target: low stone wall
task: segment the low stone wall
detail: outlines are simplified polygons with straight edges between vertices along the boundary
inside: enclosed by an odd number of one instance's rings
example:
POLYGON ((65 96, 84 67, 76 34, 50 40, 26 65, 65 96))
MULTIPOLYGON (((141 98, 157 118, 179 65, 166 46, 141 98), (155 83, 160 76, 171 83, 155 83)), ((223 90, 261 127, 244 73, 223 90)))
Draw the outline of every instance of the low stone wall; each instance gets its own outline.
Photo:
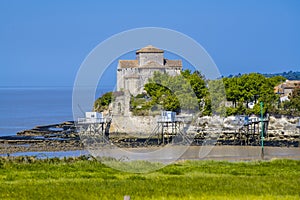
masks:
MULTIPOLYGON (((251 127, 245 127, 243 121, 239 121, 233 116, 222 118, 215 116, 205 116, 199 118, 192 124, 185 126, 187 127, 186 131, 190 134, 194 135, 197 140, 195 144, 201 144, 201 140, 218 140, 217 144, 244 145, 260 145, 260 131, 257 124, 255 134, 250 134, 249 129, 251 127)), ((270 117, 269 121, 268 130, 264 139, 266 144, 266 145, 285 146, 298 146, 299 144, 300 130, 297 128, 298 118, 280 118, 270 117)), ((159 130, 155 130, 157 123, 157 117, 147 116, 130 116, 126 117, 122 116, 114 116, 112 121, 111 136, 115 133, 126 133, 132 136, 145 137, 156 131, 159 132, 159 130)))
POLYGON ((126 133, 130 135, 136 135, 145 136, 151 134, 155 128, 157 124, 157 120, 158 118, 154 116, 125 116, 117 115, 112 117, 112 122, 111 126, 110 131, 111 134, 116 133, 126 133))
MULTIPOLYGON (((243 121, 238 121, 235 117, 231 116, 224 119, 222 119, 219 117, 212 117, 206 116, 198 119, 196 124, 194 127, 194 131, 201 135, 201 134, 210 137, 209 135, 219 138, 220 144, 226 143, 225 141, 229 142, 229 144, 234 144, 234 141, 238 141, 241 144, 260 145, 260 126, 261 125, 257 124, 255 133, 253 135, 249 129, 254 128, 250 126, 248 127, 244 126, 243 121), (222 129, 222 131, 219 130, 222 129)), ((282 146, 298 146, 299 144, 300 130, 297 125, 299 118, 288 118, 284 117, 280 118, 276 118, 271 116, 269 119, 268 128, 264 140, 267 145, 282 146)))
POLYGON ((290 136, 294 135, 298 133, 299 134, 300 132, 298 127, 297 129, 297 124, 299 120, 299 118, 286 118, 288 117, 276 118, 271 116, 269 120, 269 125, 268 130, 269 134, 278 135, 283 135, 290 136))

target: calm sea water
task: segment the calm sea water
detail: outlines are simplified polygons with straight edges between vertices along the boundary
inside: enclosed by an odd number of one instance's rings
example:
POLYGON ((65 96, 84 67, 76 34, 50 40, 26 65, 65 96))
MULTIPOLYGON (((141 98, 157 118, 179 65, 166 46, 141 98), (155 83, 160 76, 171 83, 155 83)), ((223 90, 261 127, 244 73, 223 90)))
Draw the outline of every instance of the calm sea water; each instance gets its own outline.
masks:
POLYGON ((70 120, 73 120, 72 113, 72 88, 0 88, 0 136, 9 135, 15 135, 19 131, 32 128, 37 125, 41 125, 48 124, 57 123, 70 120))
MULTIPOLYGON (((0 87, 0 136, 11 135, 15 135, 19 131, 32 128, 38 125, 44 125, 58 123, 73 120, 72 107, 72 87, 46 88, 6 88, 0 87)), ((109 89, 97 89, 95 96, 97 97, 101 96, 103 93, 109 91, 109 89)))

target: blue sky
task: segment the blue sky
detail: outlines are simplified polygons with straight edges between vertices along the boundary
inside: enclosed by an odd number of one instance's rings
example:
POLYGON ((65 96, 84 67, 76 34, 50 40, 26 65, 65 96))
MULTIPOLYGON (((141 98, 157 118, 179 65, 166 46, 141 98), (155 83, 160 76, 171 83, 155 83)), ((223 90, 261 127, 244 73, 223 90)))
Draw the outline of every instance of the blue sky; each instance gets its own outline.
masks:
POLYGON ((31 1, 0 0, 0 86, 72 86, 81 63, 91 50, 102 41, 115 34, 129 29, 143 27, 162 27, 172 29, 183 33, 193 38, 205 48, 217 65, 222 75, 254 72, 269 73, 300 70, 300 1, 278 1, 274 0, 248 1, 213 0, 209 1, 158 1, 154 0, 148 1, 90 1, 68 0, 31 1))

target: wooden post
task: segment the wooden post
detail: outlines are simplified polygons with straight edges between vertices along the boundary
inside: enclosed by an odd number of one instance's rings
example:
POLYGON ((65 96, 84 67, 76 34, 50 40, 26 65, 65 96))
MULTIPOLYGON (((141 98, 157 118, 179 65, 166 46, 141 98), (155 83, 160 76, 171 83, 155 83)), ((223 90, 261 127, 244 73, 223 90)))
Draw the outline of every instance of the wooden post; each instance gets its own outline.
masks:
POLYGON ((265 125, 264 127, 263 111, 263 106, 264 106, 263 102, 260 102, 260 107, 261 117, 261 121, 260 119, 261 123, 261 158, 264 159, 264 129, 265 125))

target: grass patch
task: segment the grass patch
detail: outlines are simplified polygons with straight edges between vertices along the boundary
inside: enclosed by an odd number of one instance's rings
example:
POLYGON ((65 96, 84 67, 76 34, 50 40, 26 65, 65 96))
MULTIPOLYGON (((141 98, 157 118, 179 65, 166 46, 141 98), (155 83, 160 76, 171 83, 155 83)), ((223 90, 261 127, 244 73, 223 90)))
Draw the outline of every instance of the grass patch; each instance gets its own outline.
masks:
MULTIPOLYGON (((137 173, 121 172, 113 169, 91 158, 87 157, 59 159, 48 159, 42 160, 25 157, 13 158, 15 159, 0 158, 0 199, 122 199, 126 195, 130 195, 132 199, 298 199, 300 194, 300 161, 288 160, 281 160, 249 162, 199 161, 191 161, 179 162, 165 167, 157 171, 149 173, 137 173)), ((136 162, 130 164, 148 167, 156 164, 144 162, 136 162)))

